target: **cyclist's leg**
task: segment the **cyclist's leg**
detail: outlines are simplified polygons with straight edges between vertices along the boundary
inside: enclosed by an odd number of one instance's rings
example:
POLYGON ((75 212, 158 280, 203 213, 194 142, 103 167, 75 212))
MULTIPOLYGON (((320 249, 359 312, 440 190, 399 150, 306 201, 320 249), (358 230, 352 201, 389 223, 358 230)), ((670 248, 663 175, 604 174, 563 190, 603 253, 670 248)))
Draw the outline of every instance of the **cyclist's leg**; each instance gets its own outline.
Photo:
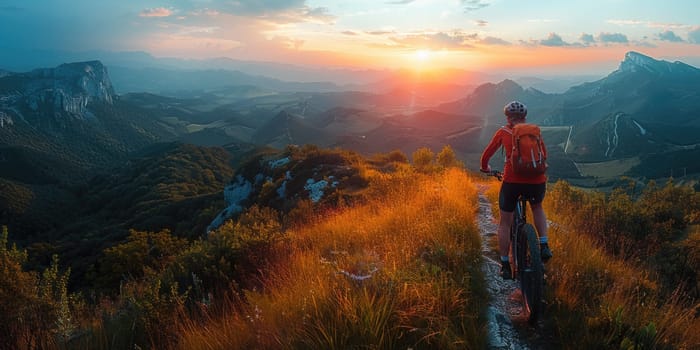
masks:
POLYGON ((508 256, 510 248, 510 229, 513 219, 513 215, 515 208, 518 195, 516 184, 505 182, 501 184, 501 188, 499 194, 499 200, 500 218, 498 230, 499 246, 499 252, 502 257, 508 256))
POLYGON ((552 253, 548 245, 548 231, 546 215, 543 208, 542 204, 546 191, 546 185, 545 183, 531 186, 531 191, 530 195, 531 201, 530 200, 533 215, 534 223, 540 238, 542 259, 546 262, 552 257, 552 253))
POLYGON ((513 211, 507 212, 503 210, 500 210, 500 219, 498 229, 499 255, 502 257, 508 256, 510 248, 510 228, 512 223, 513 217, 513 211))
POLYGON ((528 184, 523 187, 523 194, 528 200, 531 206, 535 226, 539 237, 547 237, 547 225, 546 216, 542 204, 546 191, 546 182, 541 184, 528 184))
POLYGON ((498 229, 498 243, 501 267, 500 276, 505 280, 513 279, 513 275, 509 257, 510 245, 510 228, 512 224, 513 212, 507 212, 503 210, 500 210, 500 219, 498 229))
POLYGON ((535 227, 536 227, 539 237, 543 238, 548 236, 548 232, 546 215, 542 206, 541 202, 537 203, 532 203, 531 205, 535 227))

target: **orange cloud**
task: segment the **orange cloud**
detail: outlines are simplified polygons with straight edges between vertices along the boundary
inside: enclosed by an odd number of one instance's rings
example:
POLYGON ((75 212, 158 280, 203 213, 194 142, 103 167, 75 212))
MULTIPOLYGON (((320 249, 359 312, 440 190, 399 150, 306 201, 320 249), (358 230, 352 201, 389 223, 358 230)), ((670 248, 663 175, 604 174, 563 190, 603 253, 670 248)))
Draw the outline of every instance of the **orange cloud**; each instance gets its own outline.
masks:
POLYGON ((172 15, 174 13, 171 10, 163 7, 158 7, 160 8, 151 8, 145 9, 138 15, 141 17, 168 17, 172 15))

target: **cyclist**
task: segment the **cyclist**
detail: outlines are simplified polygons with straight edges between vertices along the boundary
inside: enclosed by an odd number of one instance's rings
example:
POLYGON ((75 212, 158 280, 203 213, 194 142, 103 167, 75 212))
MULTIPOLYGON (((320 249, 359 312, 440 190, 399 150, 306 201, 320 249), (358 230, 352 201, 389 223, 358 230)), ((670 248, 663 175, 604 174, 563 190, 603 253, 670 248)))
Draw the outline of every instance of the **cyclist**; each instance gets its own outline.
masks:
POLYGON ((542 260, 546 262, 553 256, 548 244, 546 216, 542 206, 542 202, 545 196, 547 179, 545 173, 534 177, 524 177, 514 173, 510 160, 512 149, 512 132, 514 125, 526 122, 527 107, 519 101, 512 101, 504 106, 504 113, 506 117, 507 124, 497 131, 488 145, 482 153, 480 171, 485 172, 491 172, 489 161, 499 147, 503 146, 506 153, 506 159, 503 173, 503 179, 499 195, 500 221, 498 227, 499 250, 501 262, 501 276, 504 280, 513 278, 509 260, 510 236, 510 229, 518 196, 522 195, 529 198, 534 218, 534 223, 539 235, 542 260))

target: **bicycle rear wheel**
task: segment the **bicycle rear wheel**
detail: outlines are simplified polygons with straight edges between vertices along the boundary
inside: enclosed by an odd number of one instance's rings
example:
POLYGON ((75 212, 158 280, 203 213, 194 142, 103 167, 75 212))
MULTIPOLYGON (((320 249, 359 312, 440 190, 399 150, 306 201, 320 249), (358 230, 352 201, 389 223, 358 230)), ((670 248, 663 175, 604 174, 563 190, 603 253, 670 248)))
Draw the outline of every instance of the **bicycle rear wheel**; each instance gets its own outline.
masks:
POLYGON ((523 298, 524 308, 527 313, 528 322, 535 323, 539 318, 543 310, 543 267, 540 254, 539 240, 533 225, 525 223, 522 227, 519 239, 518 260, 519 276, 523 298))

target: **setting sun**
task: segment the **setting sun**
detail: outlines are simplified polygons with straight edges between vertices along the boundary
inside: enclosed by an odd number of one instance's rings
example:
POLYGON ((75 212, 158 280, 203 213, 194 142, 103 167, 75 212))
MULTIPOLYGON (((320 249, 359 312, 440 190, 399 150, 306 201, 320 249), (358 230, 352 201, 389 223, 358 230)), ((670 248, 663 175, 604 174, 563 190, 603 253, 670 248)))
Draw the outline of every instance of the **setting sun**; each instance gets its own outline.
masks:
POLYGON ((431 52, 430 50, 426 50, 420 49, 422 50, 417 50, 414 55, 415 59, 422 62, 425 62, 429 60, 431 56, 431 52))

